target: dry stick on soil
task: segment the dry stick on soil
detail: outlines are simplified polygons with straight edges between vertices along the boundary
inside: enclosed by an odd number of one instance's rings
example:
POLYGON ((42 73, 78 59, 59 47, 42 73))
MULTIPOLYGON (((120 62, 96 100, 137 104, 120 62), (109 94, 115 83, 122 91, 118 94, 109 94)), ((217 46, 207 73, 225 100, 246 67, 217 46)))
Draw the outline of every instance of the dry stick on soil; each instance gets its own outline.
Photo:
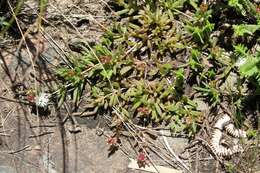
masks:
POLYGON ((150 141, 150 140, 147 141, 151 144, 149 145, 148 146, 151 151, 152 151, 161 158, 167 163, 173 167, 174 167, 175 169, 176 165, 174 165, 169 161, 173 161, 173 163, 175 163, 177 162, 173 159, 171 154, 168 154, 170 153, 165 151, 169 151, 167 149, 163 149, 160 147, 151 142, 150 141), (160 153, 162 154, 159 154, 160 153))
MULTIPOLYGON (((142 138, 139 136, 131 126, 131 125, 126 124, 128 123, 123 122, 125 125, 130 131, 129 130, 130 134, 132 130, 135 134, 136 133, 136 135, 142 142, 142 138)), ((187 171, 187 172, 191 172, 187 166, 181 161, 182 162, 178 161, 181 165, 179 166, 181 167, 187 171), (186 166, 183 166, 184 165, 186 166)), ((114 107, 113 106, 113 110, 114 110, 121 120, 123 120, 123 119, 120 115, 118 110, 114 107)), ((131 135, 135 138, 136 142, 137 140, 133 134, 131 135)), ((151 161, 152 161, 150 157, 148 156, 151 161)), ((152 162, 153 166, 154 166, 154 165, 152 162)), ((133 123, 132 125, 134 126, 133 123)), ((176 156, 178 157, 177 154, 176 156)))
MULTIPOLYGON (((172 137, 172 134, 164 134, 166 133, 162 134, 160 131, 160 130, 169 131, 171 130, 169 128, 161 127, 156 127, 150 128, 144 127, 134 124, 133 125, 140 130, 150 131, 152 135, 153 134, 157 134, 155 135, 160 136, 172 137)), ((182 136, 186 137, 188 136, 184 135, 182 136)))
POLYGON ((84 112, 75 112, 71 114, 74 116, 87 117, 91 116, 95 116, 98 110, 98 107, 95 107, 93 111, 87 111, 89 112, 82 111, 84 112))
POLYGON ((198 173, 199 171, 199 155, 198 151, 196 151, 196 155, 195 168, 195 173, 198 173))
POLYGON ((5 123, 11 114, 12 113, 14 112, 15 107, 13 107, 13 109, 8 112, 6 116, 2 121, 2 125, 3 127, 5 123))
POLYGON ((50 124, 45 124, 41 125, 34 125, 29 127, 31 128, 35 128, 44 127, 48 127, 48 128, 52 127, 56 127, 58 125, 52 124, 54 125, 50 124))
POLYGON ((45 132, 40 134, 34 135, 30 135, 29 138, 41 137, 42 136, 54 133, 55 132, 49 131, 51 132, 45 132))
POLYGON ((0 131, 0 136, 12 137, 11 136, 10 134, 2 133, 0 131))
MULTIPOLYGON (((164 136, 162 136, 168 151, 174 156, 178 163, 179 161, 180 164, 186 171, 191 172, 188 167, 179 157, 172 149, 169 144, 166 137, 164 136)), ((165 132, 161 131, 162 134, 165 134, 163 133, 165 132)))
POLYGON ((219 168, 219 162, 216 161, 215 170, 215 172, 218 172, 219 168))
MULTIPOLYGON (((155 131, 155 130, 143 127, 137 125, 132 123, 129 120, 129 126, 131 125, 133 129, 138 129, 138 131, 142 131, 146 132, 151 135, 152 135, 156 136, 157 134, 154 133, 158 131, 155 131), (152 132, 147 132, 147 131, 151 131, 152 132)), ((147 143, 149 143, 155 148, 158 150, 160 150, 160 153, 163 153, 165 156, 166 157, 170 160, 174 160, 172 159, 172 155, 167 152, 168 153, 164 153, 164 150, 158 146, 157 146, 146 137, 144 136, 145 139, 147 143)), ((153 128, 156 129, 160 130, 164 130, 166 129, 160 128, 153 128)), ((124 134, 123 135, 130 137, 128 136, 132 137, 132 135, 128 135, 124 134)), ((109 121, 111 122, 111 120, 109 120, 109 118, 105 116, 108 120, 109 121)), ((162 137, 161 133, 157 133, 159 134, 157 135, 161 135, 162 137)), ((165 160, 167 163, 169 162, 165 160)), ((149 148, 151 147, 149 146, 148 146, 149 148)), ((162 142, 161 144, 163 145, 162 142)), ((170 165, 172 165, 171 163, 170 165)))
MULTIPOLYGON (((123 118, 121 116, 119 110, 115 107, 113 107, 113 109, 115 112, 117 116, 118 116, 125 126, 129 131, 133 138, 138 142, 138 138, 137 140, 136 136, 143 142, 141 137, 136 133, 132 127, 125 123, 123 118), (137 135, 132 134, 134 133, 137 135)), ((142 145, 141 147, 142 149, 145 153, 148 158, 151 162, 152 165, 158 173, 159 173, 159 172, 152 160, 148 154, 146 150, 142 145)))
MULTIPOLYGON (((203 161, 215 160, 215 158, 213 157, 206 157, 204 158, 199 158, 198 161, 203 161)), ((190 159, 183 162, 190 163, 195 162, 198 160, 194 159, 192 159, 188 158, 190 159)))
MULTIPOLYGON (((165 153, 163 149, 157 146, 147 138, 144 136, 145 139, 147 143, 151 144, 152 145, 148 145, 149 149, 157 155, 163 160, 170 165, 175 168, 176 166, 177 165, 173 165, 169 160, 173 160, 171 156, 167 153, 165 153), (162 155, 158 153, 162 153, 164 155, 162 155), (158 151, 155 150, 160 150, 158 151)), ((130 124, 133 126, 133 129, 136 128, 139 130, 137 131, 142 130, 147 130, 146 128, 138 126, 134 124, 130 123, 129 126, 130 126, 130 124)), ((131 146, 132 147, 136 154, 137 154, 139 153, 135 151, 137 150, 135 150, 133 145, 129 139, 129 138, 126 139, 130 141, 129 142, 131 146)), ((110 123, 112 122, 109 118, 105 116, 105 117, 110 123)), ((132 135, 128 135, 122 134, 128 137, 133 137, 132 135)))
MULTIPOLYGON (((147 138, 145 136, 143 137, 147 140, 146 141, 150 143, 152 147, 153 146, 155 148, 156 148, 161 152, 159 153, 163 153, 168 160, 172 160, 175 164, 176 163, 176 159, 174 159, 172 158, 172 154, 169 152, 167 147, 165 143, 161 143, 164 147, 165 149, 163 149, 160 147, 156 145, 152 142, 151 141, 151 140, 147 138), (167 153, 165 153, 165 150, 166 150, 167 153)), ((133 124, 131 125, 135 126, 137 125, 133 124)), ((167 136, 160 134, 165 137, 167 136)), ((168 163, 166 160, 165 161, 168 163)), ((161 142, 160 140, 159 142, 161 142)), ((150 148, 150 145, 149 146, 150 148)))
POLYGON ((154 146, 148 146, 150 150, 156 154, 158 156, 164 161, 168 164, 172 166, 174 168, 176 168, 176 165, 174 165, 168 160, 172 160, 172 158, 171 158, 166 154, 163 152, 156 151, 159 150, 154 146))
POLYGON ((116 14, 114 10, 110 7, 108 3, 103 0, 99 0, 106 5, 106 6, 112 13, 114 16, 116 14))
MULTIPOLYGON (((43 36, 51 45, 55 50, 57 54, 58 53, 62 59, 62 60, 68 67, 72 69, 73 68, 70 63, 70 62, 66 56, 67 56, 63 49, 59 46, 57 42, 46 32, 43 32, 41 29, 40 31, 43 36)), ((47 22, 47 21, 48 20, 42 19, 49 24, 51 23, 47 22)))
MULTIPOLYGON (((129 131, 131 134, 131 130, 135 133, 136 133, 134 129, 129 125, 127 123, 123 122, 130 131, 129 131)), ((122 118, 119 114, 119 112, 114 106, 113 110, 114 109, 116 113, 119 117, 122 121, 122 118)), ((179 166, 181 167, 185 169, 187 169, 178 161, 181 165, 179 166)), ((142 138, 137 134, 136 134, 140 139, 142 142, 142 138)), ((130 123, 131 125, 136 126, 134 124, 130 123)), ((188 169, 187 170, 188 172, 192 172, 188 169)), ((132 134, 132 135, 134 138, 136 137, 132 134)), ((165 137, 164 134, 163 136, 165 137)), ((184 162, 183 164, 185 165, 184 162)), ((137 139, 136 140, 137 142, 137 139)))
POLYGON ((67 103, 65 101, 64 106, 67 112, 67 114, 63 121, 63 123, 64 125, 68 118, 69 119, 70 119, 72 124, 72 128, 69 129, 70 132, 72 132, 76 133, 81 131, 81 128, 74 116, 71 112, 71 111, 67 103))
POLYGON ((16 103, 21 103, 27 105, 33 105, 29 102, 20 100, 8 98, 6 97, 0 96, 0 99, 11 102, 16 103))
POLYGON ((24 146, 24 147, 20 149, 15 151, 10 151, 6 153, 10 154, 15 154, 22 151, 26 151, 26 149, 27 149, 31 146, 28 145, 26 146, 24 146))
MULTIPOLYGON (((173 161, 174 164, 175 162, 172 158, 172 157, 169 153, 165 153, 165 150, 164 150, 160 147, 156 145, 148 138, 145 135, 143 136, 144 140, 148 145, 147 145, 149 149, 157 155, 163 160, 170 165, 175 168, 177 166, 174 166, 171 162, 170 164, 169 160, 173 161), (161 153, 165 156, 163 156, 158 153, 161 153), (158 151, 155 150, 157 149, 158 151), (168 158, 165 158, 166 157, 168 158)), ((141 129, 134 124, 130 122, 129 121, 129 126, 134 126, 131 128, 136 129, 138 129, 139 132, 140 130, 141 129)), ((144 131, 144 134, 147 129, 141 128, 143 129, 140 131, 144 131)))

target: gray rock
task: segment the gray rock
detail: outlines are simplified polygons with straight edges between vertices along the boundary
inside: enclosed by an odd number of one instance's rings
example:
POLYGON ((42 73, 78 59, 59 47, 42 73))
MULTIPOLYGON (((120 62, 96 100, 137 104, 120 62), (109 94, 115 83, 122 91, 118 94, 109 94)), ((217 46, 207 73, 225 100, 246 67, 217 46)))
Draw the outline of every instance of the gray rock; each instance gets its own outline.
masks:
POLYGON ((16 173, 16 170, 14 168, 7 166, 0 166, 0 173, 16 173))

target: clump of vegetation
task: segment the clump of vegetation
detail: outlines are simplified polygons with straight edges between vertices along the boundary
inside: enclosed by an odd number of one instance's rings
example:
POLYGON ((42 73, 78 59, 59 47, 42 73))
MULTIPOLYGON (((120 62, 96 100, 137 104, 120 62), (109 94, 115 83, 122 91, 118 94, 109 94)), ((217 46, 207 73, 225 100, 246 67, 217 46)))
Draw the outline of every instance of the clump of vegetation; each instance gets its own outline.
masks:
POLYGON ((260 19, 259 6, 247 0, 235 0, 210 2, 206 3, 197 0, 157 1, 150 0, 144 1, 137 1, 119 0, 115 2, 117 18, 111 27, 107 29, 100 43, 91 48, 86 47, 80 56, 71 58, 71 67, 65 66, 56 71, 64 85, 60 88, 59 97, 60 106, 66 98, 67 93, 71 93, 75 106, 77 106, 85 90, 88 94, 86 101, 88 106, 86 111, 93 112, 107 112, 111 113, 114 107, 120 110, 126 119, 133 120, 142 126, 155 126, 163 123, 169 126, 176 133, 184 132, 192 136, 200 129, 204 115, 200 103, 203 102, 209 105, 209 110, 213 110, 224 102, 231 104, 235 114, 240 114, 246 103, 246 95, 249 91, 255 93, 259 92, 260 81, 259 76, 259 26, 260 19), (256 83, 252 78, 258 79, 256 83), (252 82, 256 85, 251 86, 252 82))

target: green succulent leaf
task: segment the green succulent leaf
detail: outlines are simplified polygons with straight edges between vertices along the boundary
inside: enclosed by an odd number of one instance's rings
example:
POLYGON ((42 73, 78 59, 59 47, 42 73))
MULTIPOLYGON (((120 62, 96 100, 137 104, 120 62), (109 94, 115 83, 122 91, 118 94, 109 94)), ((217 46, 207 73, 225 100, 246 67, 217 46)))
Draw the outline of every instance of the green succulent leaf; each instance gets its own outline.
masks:
POLYGON ((132 66, 127 66, 123 67, 120 71, 120 74, 123 75, 130 71, 132 68, 132 66))
POLYGON ((260 29, 260 25, 254 25, 250 24, 252 25, 246 24, 241 24, 239 25, 233 25, 234 32, 235 36, 243 36, 247 34, 249 35, 253 35, 253 33, 260 29))

